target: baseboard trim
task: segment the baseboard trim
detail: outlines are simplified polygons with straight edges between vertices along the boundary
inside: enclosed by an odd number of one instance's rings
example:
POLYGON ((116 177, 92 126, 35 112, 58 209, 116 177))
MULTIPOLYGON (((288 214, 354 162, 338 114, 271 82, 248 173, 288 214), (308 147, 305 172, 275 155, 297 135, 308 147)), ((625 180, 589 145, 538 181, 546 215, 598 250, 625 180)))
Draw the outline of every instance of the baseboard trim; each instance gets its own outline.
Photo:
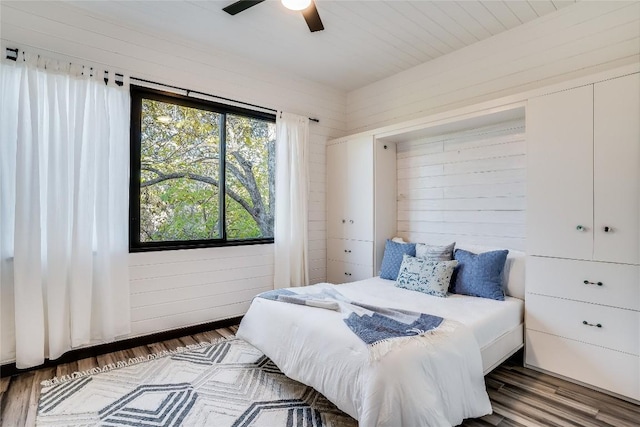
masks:
POLYGON ((4 364, 0 366, 0 377, 7 377, 43 368, 53 367, 62 364, 71 362, 89 357, 95 357, 107 353, 124 350, 144 345, 168 340, 212 330, 214 329, 223 328, 239 324, 243 316, 240 316, 231 318, 219 320, 207 323, 136 337, 99 345, 71 350, 64 354, 60 358, 52 360, 45 359, 45 363, 30 368, 22 369, 17 369, 15 363, 4 364))

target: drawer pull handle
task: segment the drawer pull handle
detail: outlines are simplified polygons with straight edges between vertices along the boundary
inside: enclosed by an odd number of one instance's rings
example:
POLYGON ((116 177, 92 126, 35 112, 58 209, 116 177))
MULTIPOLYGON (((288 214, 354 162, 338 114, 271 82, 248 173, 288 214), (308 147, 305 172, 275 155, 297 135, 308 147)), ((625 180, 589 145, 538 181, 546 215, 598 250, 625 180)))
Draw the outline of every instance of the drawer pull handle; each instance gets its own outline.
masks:
POLYGON ((585 325, 593 327, 602 328, 602 325, 600 323, 594 324, 590 323, 585 320, 585 321, 582 322, 584 326, 585 325))
POLYGON ((351 276, 353 274, 345 272, 344 274, 347 276, 351 276))
POLYGON ((350 253, 353 251, 349 250, 346 250, 345 248, 344 252, 346 253, 350 253))
POLYGON ((353 224, 354 222, 354 220, 350 220, 350 223, 353 224))
POLYGON ((585 280, 582 282, 586 285, 592 285, 603 286, 603 283, 601 282, 593 282, 586 280, 585 280))

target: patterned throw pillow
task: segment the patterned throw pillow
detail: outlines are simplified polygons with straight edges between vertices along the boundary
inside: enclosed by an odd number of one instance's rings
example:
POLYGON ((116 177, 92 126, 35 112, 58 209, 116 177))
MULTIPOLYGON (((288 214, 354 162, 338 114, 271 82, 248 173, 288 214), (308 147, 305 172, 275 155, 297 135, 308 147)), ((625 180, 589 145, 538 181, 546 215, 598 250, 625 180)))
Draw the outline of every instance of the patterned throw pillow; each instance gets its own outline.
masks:
POLYGON ((455 242, 448 245, 429 245, 420 243, 416 244, 416 257, 424 259, 428 261, 446 261, 453 260, 453 253, 455 245, 455 242))
POLYGON ((396 281, 400 267, 402 263, 404 253, 415 257, 415 244, 411 243, 399 243, 388 240, 386 242, 385 249, 381 266, 380 275, 381 278, 396 281))
POLYGON ((502 272, 504 268, 506 259, 509 251, 505 250, 492 251, 476 254, 458 248, 453 255, 459 263, 452 291, 457 294, 474 296, 502 301, 504 300, 504 293, 502 285, 502 272))
POLYGON ((404 255, 396 283, 396 286, 402 288, 420 292, 439 297, 446 297, 453 272, 458 263, 457 261, 442 261, 438 262, 428 261, 420 258, 404 255))

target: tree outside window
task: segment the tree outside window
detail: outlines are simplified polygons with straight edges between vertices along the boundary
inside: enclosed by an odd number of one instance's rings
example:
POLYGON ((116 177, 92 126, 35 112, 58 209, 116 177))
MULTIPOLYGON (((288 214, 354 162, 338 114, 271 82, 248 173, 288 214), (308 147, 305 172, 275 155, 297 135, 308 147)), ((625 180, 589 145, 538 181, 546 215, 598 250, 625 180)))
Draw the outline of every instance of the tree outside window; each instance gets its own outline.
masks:
POLYGON ((132 250, 167 249, 235 244, 273 242, 275 182, 275 116, 137 87, 132 87, 131 209, 131 234, 130 245, 132 250))

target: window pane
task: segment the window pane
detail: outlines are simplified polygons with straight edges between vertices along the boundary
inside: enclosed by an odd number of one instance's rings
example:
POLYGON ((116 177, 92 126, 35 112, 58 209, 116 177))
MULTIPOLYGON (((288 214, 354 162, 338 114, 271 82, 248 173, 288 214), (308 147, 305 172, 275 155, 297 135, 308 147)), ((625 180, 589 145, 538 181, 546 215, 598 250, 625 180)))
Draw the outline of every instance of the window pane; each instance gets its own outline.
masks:
POLYGON ((273 122, 237 115, 227 114, 226 126, 226 230, 228 239, 273 238, 275 177, 275 126, 273 122))
POLYGON ((151 242, 212 239, 220 238, 219 181, 220 125, 220 114, 208 111, 143 98, 141 117, 141 172, 140 205, 140 242, 151 242))

